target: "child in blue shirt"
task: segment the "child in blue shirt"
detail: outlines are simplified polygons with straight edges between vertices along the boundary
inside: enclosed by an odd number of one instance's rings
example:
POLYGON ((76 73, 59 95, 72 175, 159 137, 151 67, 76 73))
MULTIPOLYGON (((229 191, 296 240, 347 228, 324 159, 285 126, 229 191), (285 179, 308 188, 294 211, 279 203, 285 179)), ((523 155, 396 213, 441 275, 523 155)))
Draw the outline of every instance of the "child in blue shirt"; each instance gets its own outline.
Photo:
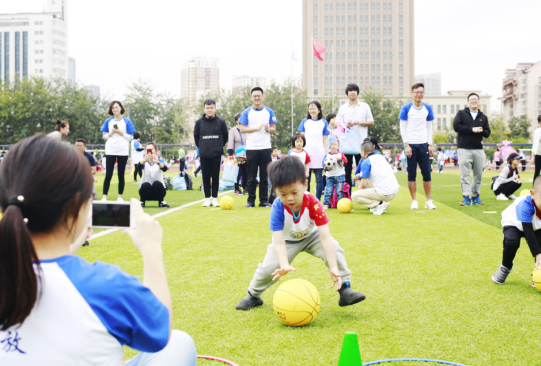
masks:
POLYGON ((292 271, 297 271, 290 264, 300 252, 306 252, 323 260, 328 267, 333 285, 340 294, 339 306, 346 306, 355 304, 365 299, 365 295, 352 289, 349 282, 351 273, 347 266, 344 251, 336 240, 331 236, 328 225, 329 220, 321 204, 313 194, 306 192, 307 184, 304 167, 299 158, 287 156, 269 165, 269 176, 279 199, 275 200, 271 208, 270 229, 273 233, 273 243, 269 245, 263 262, 259 265, 249 286, 248 293, 236 306, 236 310, 248 310, 263 304, 262 293, 279 278, 292 271))

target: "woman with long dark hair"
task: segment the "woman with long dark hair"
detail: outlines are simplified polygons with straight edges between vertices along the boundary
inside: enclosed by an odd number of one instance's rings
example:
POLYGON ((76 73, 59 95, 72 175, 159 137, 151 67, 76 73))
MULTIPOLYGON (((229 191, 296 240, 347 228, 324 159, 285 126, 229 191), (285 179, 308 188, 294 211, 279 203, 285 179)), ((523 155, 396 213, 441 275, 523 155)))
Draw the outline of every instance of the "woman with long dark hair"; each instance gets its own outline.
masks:
POLYGON ((304 148, 310 157, 308 183, 308 191, 310 191, 310 185, 312 173, 314 173, 316 180, 316 197, 320 201, 323 191, 323 180, 322 175, 323 171, 322 164, 324 157, 328 150, 328 141, 330 133, 327 121, 323 117, 321 104, 317 101, 311 101, 308 106, 308 110, 307 117, 301 123, 297 130, 305 135, 306 145, 304 148))
POLYGON ((131 120, 123 116, 125 110, 120 101, 112 101, 108 109, 108 114, 112 116, 105 121, 101 129, 103 133, 103 137, 106 141, 105 148, 105 153, 107 154, 106 165, 106 174, 103 187, 103 194, 102 201, 107 201, 107 196, 109 189, 111 180, 113 176, 115 164, 118 160, 118 201, 123 201, 122 197, 125 185, 125 179, 124 174, 129 155, 130 143, 136 130, 131 120))
POLYGON ((493 186, 493 190, 498 200, 505 200, 514 199, 518 198, 514 194, 522 185, 519 180, 520 176, 517 168, 521 161, 521 157, 515 153, 511 153, 507 159, 508 165, 502 169, 500 174, 495 181, 493 186))
POLYGON ((43 135, 36 135, 20 142, 10 149, 0 168, 0 205, 3 209, 3 217, 0 221, 0 339, 3 348, 0 352, 0 365, 122 365, 123 345, 143 351, 127 365, 196 365, 196 351, 191 337, 184 332, 170 330, 173 323, 171 298, 164 270, 162 248, 162 230, 159 224, 143 211, 138 201, 133 199, 132 204, 136 217, 136 228, 124 230, 142 254, 144 265, 144 286, 139 279, 103 262, 88 263, 73 254, 86 240, 91 207, 92 180, 87 160, 75 147, 47 138, 43 135))

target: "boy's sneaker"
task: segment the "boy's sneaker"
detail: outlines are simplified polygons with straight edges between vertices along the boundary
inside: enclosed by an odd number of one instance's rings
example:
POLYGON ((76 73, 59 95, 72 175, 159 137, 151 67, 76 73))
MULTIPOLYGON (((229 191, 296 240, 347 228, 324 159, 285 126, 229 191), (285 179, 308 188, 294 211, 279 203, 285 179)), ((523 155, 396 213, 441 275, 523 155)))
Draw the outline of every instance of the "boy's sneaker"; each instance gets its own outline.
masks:
POLYGON ((470 196, 466 195, 465 197, 464 195, 464 199, 460 204, 460 206, 471 206, 472 204, 472 198, 471 200, 470 196))
POLYGON ((240 195, 241 193, 239 190, 235 190, 234 194, 236 195, 240 195))
POLYGON ((106 202, 107 201, 107 197, 105 196, 103 196, 101 200, 102 202, 106 202))
POLYGON ((165 202, 167 201, 163 201, 159 203, 159 207, 169 208, 170 206, 165 202))
POLYGON ((251 202, 248 202, 245 206, 245 208, 251 208, 255 207, 255 204, 251 202))
POLYGON ((376 207, 373 212, 374 215, 381 215, 385 212, 385 208, 383 204, 381 204, 377 206, 376 207))
POLYGON ((505 281, 510 272, 511 271, 502 265, 495 273, 492 277, 492 279, 495 283, 499 284, 503 284, 505 281))
POLYGON ((430 209, 436 209, 436 206, 434 205, 432 200, 428 200, 430 201, 426 201, 425 206, 425 208, 430 209))
POLYGON ((141 205, 141 207, 143 207, 144 209, 145 205, 145 201, 140 201, 141 205))
POLYGON ((510 200, 502 193, 500 194, 495 198, 498 200, 510 200))
POLYGON ((119 202, 124 202, 123 198, 122 197, 118 197, 117 200, 119 202))
POLYGON ((210 198, 206 198, 202 206, 205 207, 210 207, 211 205, 211 200, 210 198))
POLYGON ((260 202, 259 205, 259 207, 272 207, 272 205, 270 203, 266 202, 260 202))
POLYGON ((346 306, 353 305, 362 301, 367 297, 363 293, 354 291, 350 286, 350 281, 343 283, 341 289, 338 291, 340 294, 339 306, 343 307, 346 306))
POLYGON ((212 198, 211 203, 212 206, 215 207, 221 207, 217 198, 212 198))
POLYGON ((85 241, 85 243, 81 246, 89 246, 90 245, 88 241, 89 240, 85 241))
POLYGON ((416 200, 412 200, 412 202, 410 206, 410 209, 418 209, 418 201, 416 200))
POLYGON ((384 201, 383 204, 384 208, 384 212, 386 212, 386 209, 390 206, 390 202, 388 202, 384 201))
POLYGON ((480 199, 480 195, 478 193, 476 196, 472 198, 471 202, 476 205, 484 205, 484 201, 483 203, 480 199))
POLYGON ((238 310, 249 310, 255 307, 257 307, 263 305, 263 300, 259 298, 252 296, 248 291, 248 295, 238 302, 236 306, 234 307, 238 310))
POLYGON ((518 198, 513 194, 506 197, 510 198, 509 199, 515 200, 518 198))

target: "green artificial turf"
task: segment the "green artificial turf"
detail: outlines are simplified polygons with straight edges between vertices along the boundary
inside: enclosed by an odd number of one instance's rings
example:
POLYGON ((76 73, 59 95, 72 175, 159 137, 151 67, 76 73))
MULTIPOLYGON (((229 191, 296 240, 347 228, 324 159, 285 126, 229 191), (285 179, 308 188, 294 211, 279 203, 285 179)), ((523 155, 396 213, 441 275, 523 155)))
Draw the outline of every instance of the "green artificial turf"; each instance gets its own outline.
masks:
MULTIPOLYGON (((230 211, 193 205, 158 218, 164 230, 163 248, 166 268, 174 304, 174 326, 189 333, 194 339, 199 354, 223 357, 242 365, 337 365, 344 332, 357 331, 363 362, 391 358, 430 358, 457 362, 469 365, 541 365, 536 348, 537 313, 541 296, 530 284, 533 261, 526 244, 518 252, 513 271, 504 285, 495 285, 490 277, 500 264, 502 250, 501 211, 512 202, 497 201, 486 184, 482 189, 483 206, 460 207, 461 193, 458 171, 447 171, 443 174, 433 174, 433 198, 438 210, 425 210, 422 184, 419 178, 419 210, 411 211, 406 173, 398 173, 397 177, 403 187, 384 215, 375 217, 367 209, 355 204, 352 213, 342 214, 333 209, 328 211, 331 233, 344 249, 352 277, 352 287, 367 294, 366 300, 354 306, 343 308, 338 307, 338 294, 330 289, 330 278, 323 262, 302 252, 292 264, 298 270, 285 278, 303 278, 314 284, 321 295, 321 311, 313 322, 304 327, 294 328, 282 324, 273 313, 272 300, 276 284, 263 294, 264 306, 245 312, 235 310, 235 304, 244 296, 257 265, 262 261, 271 238, 268 208, 244 209, 245 196, 234 196, 235 206, 230 211), (484 211, 498 211, 485 215, 484 211)), ((80 249, 77 254, 91 262, 99 260, 118 265, 125 271, 143 278, 142 257, 128 238, 118 231, 91 241, 91 245, 80 249)), ((167 200, 172 207, 204 198, 200 191, 168 191, 167 200)), ((137 187, 129 178, 124 198, 137 197, 137 187)), ((126 348, 125 358, 133 357, 137 352, 126 348)), ((200 365, 222 365, 217 362, 201 360, 200 365)), ((484 174, 483 183, 488 183, 494 172, 484 174)), ((152 214, 165 210, 147 207, 146 211, 152 214)), ((420 363, 407 362, 388 365, 416 365, 420 363)), ((199 180, 194 180, 194 187, 199 187, 199 180)))

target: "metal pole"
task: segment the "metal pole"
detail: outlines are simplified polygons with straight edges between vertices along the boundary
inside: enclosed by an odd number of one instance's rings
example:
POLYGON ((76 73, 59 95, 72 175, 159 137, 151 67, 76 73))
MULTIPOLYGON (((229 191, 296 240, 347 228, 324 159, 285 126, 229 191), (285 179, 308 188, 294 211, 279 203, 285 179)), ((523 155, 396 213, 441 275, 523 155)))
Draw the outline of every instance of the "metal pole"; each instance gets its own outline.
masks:
POLYGON ((503 138, 503 104, 505 99, 503 97, 501 100, 501 111, 500 132, 500 146, 502 146, 503 138))
POLYGON ((335 72, 335 64, 334 66, 335 57, 333 49, 334 44, 332 42, 331 44, 332 70, 332 81, 331 85, 332 105, 331 111, 334 112, 334 94, 335 72))
MULTIPOLYGON (((291 55, 291 77, 290 81, 291 85, 290 84, 291 102, 291 134, 293 137, 293 58, 291 55)), ((313 59, 313 56, 312 57, 313 59)))

